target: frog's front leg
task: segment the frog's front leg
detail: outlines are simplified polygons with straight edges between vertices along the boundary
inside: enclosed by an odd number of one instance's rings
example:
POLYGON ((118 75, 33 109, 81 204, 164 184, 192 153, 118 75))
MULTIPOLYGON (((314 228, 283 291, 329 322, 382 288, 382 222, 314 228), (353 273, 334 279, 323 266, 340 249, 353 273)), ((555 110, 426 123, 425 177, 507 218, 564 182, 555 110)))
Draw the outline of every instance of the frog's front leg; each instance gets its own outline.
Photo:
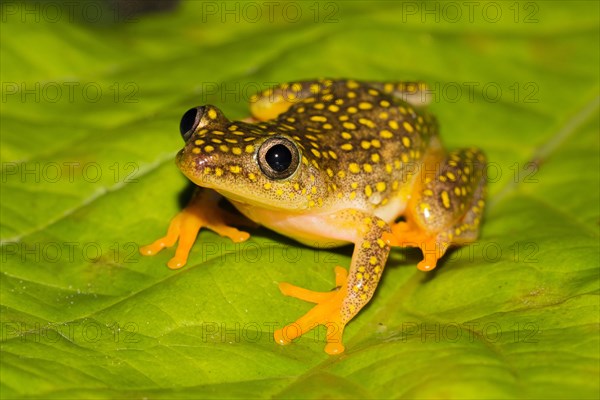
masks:
POLYGON ((339 221, 345 221, 339 225, 340 232, 353 232, 352 237, 347 238, 355 243, 349 274, 342 267, 336 267, 336 288, 330 292, 315 292, 285 283, 280 283, 280 289, 284 295, 294 297, 317 304, 310 311, 295 322, 275 332, 274 336, 276 341, 281 344, 286 344, 311 330, 319 325, 326 325, 327 331, 325 351, 330 354, 336 354, 344 351, 342 340, 345 325, 369 302, 375 291, 383 271, 389 252, 390 248, 382 238, 382 234, 390 231, 389 226, 382 220, 355 210, 345 210, 335 214, 332 218, 332 223, 339 221))
POLYGON ((423 271, 430 271, 436 267, 437 262, 451 245, 460 245, 472 242, 477 238, 485 201, 486 178, 484 173, 485 157, 480 150, 471 148, 454 151, 444 157, 430 158, 423 167, 423 171, 433 171, 432 175, 421 174, 420 178, 416 184, 405 214, 406 221, 392 225, 392 234, 384 234, 384 240, 391 245, 403 247, 419 247, 423 253, 423 260, 416 266, 423 271))
POLYGON ((218 205, 221 196, 212 190, 198 187, 195 192, 193 198, 187 206, 171 220, 166 236, 159 238, 151 244, 140 248, 140 253, 147 256, 154 255, 164 248, 173 246, 179 240, 175 255, 168 263, 169 268, 176 269, 183 267, 186 263, 190 251, 199 231, 203 226, 223 236, 228 237, 235 242, 245 241, 249 238, 250 234, 229 226, 229 224, 252 225, 252 223, 244 218, 221 209, 218 205))

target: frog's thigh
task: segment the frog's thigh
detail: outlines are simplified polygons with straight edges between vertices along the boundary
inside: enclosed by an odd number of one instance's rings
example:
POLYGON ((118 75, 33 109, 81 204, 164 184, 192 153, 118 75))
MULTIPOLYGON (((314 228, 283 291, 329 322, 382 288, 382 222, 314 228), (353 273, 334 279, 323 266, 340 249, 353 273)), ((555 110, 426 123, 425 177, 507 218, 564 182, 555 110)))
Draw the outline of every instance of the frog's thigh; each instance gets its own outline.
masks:
POLYGON ((251 97, 250 102, 250 110, 253 117, 258 120, 263 121, 270 120, 275 118, 289 109, 294 104, 318 93, 329 84, 327 81, 314 81, 307 81, 284 83, 273 88, 268 89, 251 97))
POLYGON ((420 175, 406 212, 406 222, 399 223, 392 227, 394 236, 391 243, 403 246, 419 246, 423 252, 424 258, 417 267, 422 270, 430 270, 435 268, 438 259, 442 257, 450 245, 470 243, 478 237, 480 221, 484 205, 485 187, 485 177, 483 173, 485 165, 485 158, 482 152, 475 148, 457 150, 448 154, 446 158, 436 161, 432 161, 423 167, 424 171, 436 171, 432 176, 420 175))

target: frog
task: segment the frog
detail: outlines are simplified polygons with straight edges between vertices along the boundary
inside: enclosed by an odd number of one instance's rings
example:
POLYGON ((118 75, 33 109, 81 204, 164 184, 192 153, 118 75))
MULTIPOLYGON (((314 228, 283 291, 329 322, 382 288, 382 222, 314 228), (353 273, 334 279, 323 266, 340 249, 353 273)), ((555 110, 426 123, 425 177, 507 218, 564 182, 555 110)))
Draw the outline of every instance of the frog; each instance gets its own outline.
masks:
POLYGON ((168 266, 173 269, 182 268, 202 227, 238 243, 247 240, 251 234, 239 228, 256 223, 309 247, 354 245, 349 268, 334 267, 335 283, 331 291, 314 291, 285 282, 278 283, 281 294, 315 304, 305 315, 273 332, 273 339, 280 344, 287 344, 320 325, 326 326, 325 352, 332 355, 344 352, 343 335, 346 326, 372 298, 380 281, 391 249, 395 247, 416 247, 421 249, 424 258, 416 265, 420 271, 432 271, 448 248, 472 242, 478 238, 485 202, 486 180, 485 173, 486 157, 479 148, 471 147, 448 151, 442 146, 437 120, 427 107, 427 84, 416 81, 379 82, 366 80, 321 78, 283 83, 254 95, 250 100, 250 118, 230 121, 218 107, 209 104, 192 108, 181 117, 180 133, 186 145, 176 155, 176 166, 197 186, 191 202, 172 219, 165 236, 139 249, 142 255, 154 255, 166 247, 177 246, 168 266), (239 214, 221 207, 223 198, 232 204, 239 214))

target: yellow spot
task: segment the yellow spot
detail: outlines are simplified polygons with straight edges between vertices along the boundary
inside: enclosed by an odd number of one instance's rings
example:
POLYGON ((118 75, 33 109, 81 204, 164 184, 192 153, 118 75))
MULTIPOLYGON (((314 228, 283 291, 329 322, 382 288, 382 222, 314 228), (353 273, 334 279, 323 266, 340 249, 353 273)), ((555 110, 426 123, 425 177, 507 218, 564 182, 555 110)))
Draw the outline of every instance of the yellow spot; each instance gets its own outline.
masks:
POLYGON ((311 192, 312 194, 316 194, 317 193, 317 189, 314 185, 312 188, 311 186, 311 192))
POLYGON ((380 131, 380 136, 385 139, 389 139, 393 137, 393 133, 388 130, 384 130, 380 131))
POLYGON ((344 122, 343 124, 344 128, 351 130, 352 130, 356 129, 356 125, 354 123, 350 122, 344 122))
POLYGON ((322 110, 326 106, 322 103, 317 103, 312 106, 316 109, 322 110))
POLYGON ((249 153, 253 153, 255 148, 254 147, 253 145, 247 145, 245 149, 246 152, 249 153))
POLYGON ((279 189, 276 190, 276 195, 279 196, 283 195, 283 190, 279 188, 279 189))
POLYGON ((317 115, 313 116, 312 115, 310 119, 311 121, 320 122, 326 122, 327 120, 327 118, 323 116, 317 115))
POLYGON ((341 136, 343 139, 350 140, 352 137, 353 136, 349 133, 347 132, 343 132, 342 131, 341 136))
POLYGON ((342 115, 337 118, 341 121, 347 121, 349 118, 349 116, 347 115, 342 115))
POLYGON ((215 169, 215 175, 218 176, 222 176, 224 171, 223 170, 223 169, 218 167, 216 168, 215 169))
POLYGON ((337 158, 338 158, 336 153, 331 150, 329 150, 328 153, 332 159, 337 160, 337 158))
POLYGON ((375 256, 371 256, 369 260, 369 263, 372 265, 376 265, 377 263, 377 258, 375 256))
POLYGON ((321 157, 321 153, 317 150, 313 148, 310 148, 311 152, 315 157, 319 158, 321 157))
POLYGON ((378 244, 380 248, 384 248, 386 245, 386 243, 380 238, 377 239, 377 244, 378 244))
POLYGON ((203 173, 207 175, 211 173, 211 168, 209 167, 205 167, 203 171, 203 173))
POLYGON ((375 139, 371 140, 371 142, 372 146, 376 148, 380 148, 381 147, 381 143, 378 139, 375 139))
POLYGON ((444 207, 446 208, 450 208, 450 200, 447 191, 442 191, 441 196, 442 202, 444 207))
POLYGON ((264 184, 264 189, 269 190, 272 188, 272 184, 269 182, 268 182, 264 184))
POLYGON ((369 149, 371 147, 371 143, 368 141, 365 140, 361 141, 361 147, 364 149, 369 149))
POLYGON ((446 173, 447 177, 451 180, 450 181, 454 182, 456 180, 456 176, 451 172, 450 171, 446 173))
POLYGON ((380 155, 378 153, 374 153, 371 155, 371 159, 374 163, 378 163, 380 160, 380 155))
POLYGON ((376 221, 378 222, 376 223, 378 227, 383 228, 386 224, 386 222, 380 219, 376 221))
POLYGON ((433 191, 431 189, 427 189, 423 191, 423 194, 426 196, 431 196, 433 195, 433 191))
POLYGON ((378 116, 381 119, 387 119, 389 116, 390 115, 386 112, 380 112, 378 116))
POLYGON ((343 178, 347 177, 346 176, 346 175, 345 171, 341 170, 339 171, 338 172, 338 177, 343 178))
POLYGON ((347 92, 347 97, 350 98, 354 98, 356 97, 356 93, 351 91, 347 92))
POLYGON ((373 107, 371 103, 366 102, 362 102, 357 106, 362 110, 368 110, 372 108, 373 107))
POLYGON ((384 107, 388 107, 390 106, 390 102, 386 100, 381 100, 380 103, 381 106, 384 107))
POLYGON ((387 173, 391 173, 393 169, 392 165, 388 163, 385 165, 385 169, 387 173))
POLYGON ((256 177, 254 173, 250 173, 249 172, 248 177, 251 181, 255 181, 256 179, 256 177))
POLYGON ((198 147, 194 148, 193 148, 192 152, 195 154, 197 154, 201 153, 201 152, 200 148, 196 148, 198 147))
POLYGON ((225 153, 229 151, 229 147, 228 146, 223 144, 224 145, 220 145, 219 148, 220 151, 225 153))
POLYGON ((363 163, 363 168, 365 172, 370 173, 374 170, 373 169, 371 165, 366 163, 364 165, 363 163))
POLYGON ((326 123, 322 125, 322 128, 325 129, 331 129, 334 127, 331 124, 327 123, 326 123))
POLYGON ((346 84, 346 86, 350 89, 355 89, 359 87, 358 83, 356 81, 352 80, 348 80, 346 84))
POLYGON ((384 182, 379 182, 376 184, 376 188, 378 192, 382 192, 386 190, 386 183, 384 182))
POLYGON ((351 184, 351 188, 353 189, 357 189, 358 185, 358 183, 356 182, 352 182, 351 184))
POLYGON ((238 143, 238 140, 233 138, 227 138, 224 140, 228 143, 230 143, 234 144, 238 143))
POLYGON ((210 108, 207 113, 209 118, 215 120, 217 116, 217 112, 212 108, 210 108))
POLYGON ((194 144, 198 146, 199 146, 205 143, 205 141, 203 140, 195 140, 194 144))
POLYGON ((402 142, 405 147, 409 148, 411 144, 410 140, 407 136, 403 136, 402 138, 402 142))
POLYGON ((365 188, 365 195, 368 197, 370 197, 373 193, 372 189, 370 185, 366 185, 365 188))
POLYGON ((232 153, 236 155, 238 155, 242 154, 242 149, 238 147, 234 147, 233 149, 232 147, 232 153))
POLYGON ((360 172, 360 168, 359 168, 358 164, 354 163, 350 163, 349 166, 349 171, 356 174, 360 172))
MULTIPOLYGON (((362 245, 363 248, 368 249, 372 246, 371 245, 369 241, 364 241, 362 245)), ((364 268, 363 269, 364 271, 364 268)))
POLYGON ((339 147, 343 150, 347 151, 351 151, 353 148, 352 144, 348 143, 346 143, 342 145, 339 147))
POLYGON ((389 126, 393 129, 398 129, 399 127, 398 122, 394 120, 390 120, 388 123, 389 126))
POLYGON ((332 104, 328 106, 328 110, 332 112, 336 112, 339 111, 339 106, 335 105, 336 104, 332 104))
POLYGON ((458 196, 462 195, 461 194, 461 190, 458 186, 454 188, 454 193, 458 196))
POLYGON ((309 207, 313 207, 315 206, 315 202, 312 200, 310 200, 308 204, 309 207))
POLYGON ((412 125, 407 121, 404 121, 403 124, 404 129, 408 132, 411 133, 415 130, 414 129, 412 125))
POLYGON ((360 118, 358 122, 368 127, 373 128, 375 127, 375 123, 372 121, 366 118, 360 118))
POLYGON ((349 196, 349 197, 351 200, 356 198, 356 191, 352 191, 349 196))
POLYGON ((210 145, 206 145, 208 146, 205 146, 204 150, 206 153, 210 153, 210 152, 214 151, 214 147, 210 145))
POLYGON ((355 107, 351 106, 352 107, 348 107, 347 112, 350 113, 357 113, 358 111, 359 110, 355 107))
POLYGON ((232 173, 236 173, 236 174, 241 172, 241 167, 239 166, 230 166, 230 168, 229 168, 232 173))

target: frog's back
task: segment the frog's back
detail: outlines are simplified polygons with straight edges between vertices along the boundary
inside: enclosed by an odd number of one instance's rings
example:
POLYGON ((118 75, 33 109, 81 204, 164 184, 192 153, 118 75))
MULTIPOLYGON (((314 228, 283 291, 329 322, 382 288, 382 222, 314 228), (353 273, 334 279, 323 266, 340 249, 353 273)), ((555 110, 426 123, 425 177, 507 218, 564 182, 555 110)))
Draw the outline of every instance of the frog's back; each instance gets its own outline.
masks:
POLYGON ((276 119, 262 124, 266 127, 271 126, 281 132, 290 135, 302 149, 302 162, 313 166, 328 176, 328 200, 336 204, 351 203, 363 209, 384 206, 402 191, 409 192, 412 176, 420 165, 428 150, 437 147, 437 125, 434 117, 422 108, 417 108, 399 98, 395 92, 397 88, 392 85, 358 82, 350 80, 330 81, 324 80, 319 83, 300 83, 290 84, 290 88, 299 85, 311 94, 297 101, 276 119))

